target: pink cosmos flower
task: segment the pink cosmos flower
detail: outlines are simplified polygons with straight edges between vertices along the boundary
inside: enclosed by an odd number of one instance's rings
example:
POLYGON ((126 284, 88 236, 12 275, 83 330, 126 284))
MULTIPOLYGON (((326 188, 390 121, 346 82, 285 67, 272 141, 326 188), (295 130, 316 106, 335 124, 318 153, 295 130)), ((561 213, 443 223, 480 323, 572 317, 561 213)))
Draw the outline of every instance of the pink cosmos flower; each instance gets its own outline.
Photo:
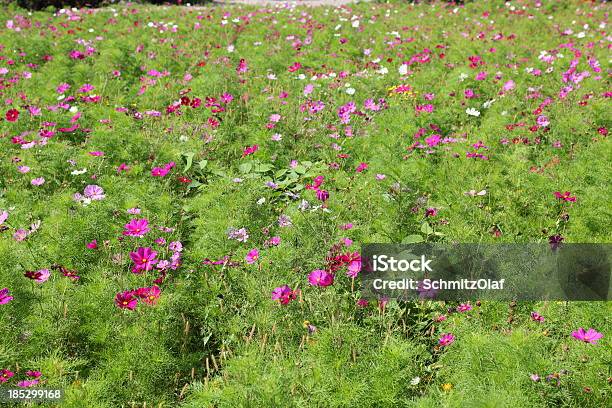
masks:
POLYGON ((61 94, 70 89, 70 85, 66 83, 61 83, 56 89, 57 93, 61 94))
POLYGON ((260 147, 256 144, 254 145, 245 147, 243 151, 243 153, 242 157, 246 157, 247 156, 255 153, 259 148, 260 147))
POLYGON ((453 334, 449 333, 445 333, 439 338, 438 343, 440 346, 445 347, 451 344, 455 341, 455 337, 453 334))
POLYGON ((456 307, 457 312, 465 312, 470 311, 474 308, 468 303, 463 303, 456 307))
POLYGON ((368 164, 363 162, 361 162, 356 169, 356 172, 360 173, 367 169, 368 168, 368 164))
POLYGON ((233 97, 232 95, 226 92, 222 94, 220 98, 221 102, 228 104, 232 102, 234 98, 233 97))
POLYGON ((361 298, 359 299, 358 299, 356 303, 357 307, 363 308, 367 307, 369 303, 367 299, 361 298))
POLYGON ((427 208, 425 212, 425 217, 433 217, 437 215, 438 213, 438 209, 431 207, 433 208, 427 208))
POLYGON ((39 382, 38 378, 33 380, 23 380, 17 383, 17 386, 23 388, 27 388, 32 387, 38 384, 39 382))
POLYGON ((134 291, 125 291, 116 294, 115 301, 116 306, 122 309, 126 309, 133 310, 136 308, 138 301, 133 292, 134 291))
POLYGON ((556 234, 549 237, 549 242, 551 249, 551 250, 556 251, 562 243, 562 242, 565 238, 561 235, 560 234, 556 234))
POLYGON ((132 273, 141 273, 144 271, 149 271, 153 269, 153 267, 158 261, 156 258, 157 252, 152 250, 152 248, 148 247, 139 247, 136 252, 131 252, 130 257, 134 263, 134 267, 132 269, 132 273))
POLYGON ((273 236, 275 237, 271 237, 267 242, 268 245, 273 246, 277 246, 280 244, 281 240, 282 239, 278 236, 273 236))
POLYGON ((31 184, 35 186, 40 186, 45 183, 45 179, 43 177, 39 177, 31 180, 31 184))
POLYGON ((152 168, 151 173, 152 177, 163 177, 167 175, 170 171, 176 165, 175 162, 170 162, 161 167, 156 167, 152 168))
POLYGON ((317 191, 324 181, 324 176, 321 175, 314 178, 312 186, 311 184, 306 184, 305 187, 306 189, 313 190, 317 191))
POLYGON ((540 323, 544 322, 545 318, 538 313, 534 311, 530 313, 531 319, 540 323))
POLYGON ((358 274, 360 272, 362 263, 361 258, 357 252, 356 254, 353 258, 349 263, 347 269, 346 275, 351 278, 355 278, 358 274))
POLYGON ((127 171, 131 168, 125 163, 121 163, 116 169, 117 173, 119 173, 123 171, 127 171))
POLYGON ((97 249, 97 240, 94 240, 86 244, 86 247, 89 249, 97 249))
POLYGON ((425 140, 428 146, 433 147, 437 146, 440 142, 441 140, 441 136, 438 134, 434 134, 434 135, 427 137, 425 140))
POLYGON ((19 111, 15 109, 11 109, 7 111, 5 115, 6 120, 10 122, 14 122, 18 120, 19 115, 19 111))
POLYGON ((238 74, 245 73, 248 71, 248 65, 245 59, 240 59, 239 63, 236 69, 236 71, 238 74))
POLYGON ((231 239, 237 240, 239 242, 245 242, 249 239, 248 231, 244 228, 237 229, 232 227, 228 229, 227 234, 228 238, 231 239))
POLYGON ((9 215, 8 211, 3 211, 1 212, 0 213, 0 225, 1 225, 7 220, 9 215))
POLYGON ((580 328, 576 331, 572 331, 572 337, 578 340, 591 344, 597 344, 597 341, 603 337, 603 334, 598 332, 595 329, 589 328, 586 332, 584 328, 580 328))
POLYGON ((329 192, 325 190, 321 190, 319 188, 316 192, 317 199, 323 202, 327 201, 329 198, 329 192))
POLYGON ((40 269, 42 270, 34 271, 25 271, 24 276, 29 278, 33 280, 37 283, 43 283, 49 279, 50 275, 50 271, 47 269, 40 269))
POLYGON ((135 296, 139 298, 144 302, 150 305, 155 305, 157 302, 161 294, 161 290, 156 284, 151 287, 146 287, 137 289, 134 293, 135 296))
POLYGON ((15 375, 14 374, 12 371, 6 369, 2 369, 1 371, 0 369, 0 383, 5 383, 11 378, 15 375))
POLYGON ((275 288, 272 293, 272 300, 278 301, 281 305, 285 305, 296 298, 296 293, 287 285, 283 285, 283 286, 275 288))
POLYGON ((539 126, 545 127, 549 125, 550 124, 549 120, 546 116, 542 115, 541 115, 537 117, 536 122, 539 126))
POLYGON ((123 235, 128 236, 141 237, 145 235, 149 230, 148 223, 149 225, 148 219, 133 219, 125 225, 124 228, 123 235))
POLYGON ((256 262, 258 260, 259 256, 259 252, 257 248, 255 248, 248 252, 245 258, 247 264, 252 264, 256 262))
POLYGON ((40 371, 29 370, 25 372, 26 376, 33 378, 40 378, 42 374, 40 371))
POLYGON ((317 286, 326 287, 332 285, 334 281, 334 275, 331 274, 324 270, 315 270, 310 273, 308 277, 309 283, 313 286, 317 286))
POLYGON ((14 232, 13 237, 16 241, 20 242, 26 239, 28 235, 28 231, 24 229, 19 229, 14 232))
POLYGON ((576 201, 576 197, 575 196, 571 196, 571 192, 567 191, 563 193, 557 191, 553 193, 556 198, 563 201, 570 202, 574 202, 576 201))
POLYGON ((504 91, 508 91, 514 89, 516 85, 514 81, 512 80, 510 80, 505 83, 504 82, 503 89, 504 91))
POLYGON ((287 215, 283 214, 281 214, 278 218, 277 222, 280 227, 289 227, 293 225, 292 222, 291 218, 287 215))
POLYGON ((4 288, 0 290, 0 305, 6 304, 13 300, 13 297, 9 295, 9 290, 8 288, 4 288))
POLYGON ((180 252, 183 250, 183 246, 181 242, 179 241, 173 241, 172 243, 171 241, 168 247, 169 250, 175 252, 180 252))
POLYGON ((84 190, 84 195, 85 197, 95 201, 104 199, 105 197, 103 189, 99 186, 95 185, 87 185, 84 190))

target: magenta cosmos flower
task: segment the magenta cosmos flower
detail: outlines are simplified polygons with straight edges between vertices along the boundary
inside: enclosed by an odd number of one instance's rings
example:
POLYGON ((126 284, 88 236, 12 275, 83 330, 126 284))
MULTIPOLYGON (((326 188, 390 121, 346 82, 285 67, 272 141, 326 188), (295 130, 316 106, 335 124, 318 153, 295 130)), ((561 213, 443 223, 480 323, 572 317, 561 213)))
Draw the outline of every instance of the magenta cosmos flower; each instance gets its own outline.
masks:
POLYGON ((278 301, 282 305, 286 305, 292 300, 296 298, 296 293, 287 285, 275 288, 272 293, 272 300, 278 301))
POLYGON ((449 333, 445 333, 439 338, 438 343, 440 346, 445 347, 451 344, 455 341, 455 337, 453 334, 449 333))
POLYGON ((576 201, 576 197, 575 196, 571 196, 571 192, 567 191, 563 193, 557 191, 553 193, 556 198, 563 201, 570 202, 574 202, 576 201))
POLYGON ((0 305, 6 304, 13 300, 13 297, 9 295, 9 290, 8 288, 4 288, 0 290, 0 305))
POLYGON ((580 328, 576 331, 572 331, 572 337, 578 340, 583 341, 590 344, 597 344, 597 341, 603 337, 603 334, 598 332, 595 329, 589 328, 586 332, 584 328, 580 328))
POLYGON ((26 271, 23 275, 33 280, 38 283, 42 283, 48 280, 50 276, 50 271, 47 269, 40 269, 42 270, 34 271, 26 271))
POLYGON ((0 369, 0 383, 4 383, 14 376, 14 373, 11 371, 6 369, 2 369, 1 371, 0 369))
POLYGON ((28 377, 35 378, 40 378, 42 374, 40 371, 34 370, 29 370, 25 372, 28 377))
POLYGON ((136 308, 138 301, 133 292, 134 291, 125 291, 116 294, 115 299, 115 305, 122 309, 126 309, 133 310, 136 308))
POLYGON ((257 248, 255 248, 248 252, 245 258, 247 264, 252 264, 256 262, 258 260, 259 256, 259 252, 257 248))
POLYGON ((309 274, 308 279, 311 285, 324 287, 332 285, 334 281, 334 276, 326 271, 324 270, 314 270, 309 274))
POLYGON ((348 264, 346 275, 351 278, 355 278, 357 276, 361 269, 362 264, 360 255, 358 253, 354 253, 352 257, 348 264))
POLYGON ((147 219, 133 219, 126 224, 125 223, 123 234, 124 235, 128 236, 141 237, 150 231, 148 225, 149 223, 147 219))
POLYGON ((425 217, 435 217, 438 213, 438 209, 431 207, 433 208, 427 208, 425 212, 425 217))
POLYGON ((32 379, 34 380, 23 380, 17 383, 17 386, 21 388, 27 388, 32 387, 38 384, 40 380, 36 379, 32 379))
POLYGON ((543 316, 542 316, 538 313, 534 311, 530 314, 532 320, 541 323, 545 320, 543 316))
POLYGON ((150 305, 155 305, 161 294, 161 290, 156 284, 151 287, 146 287, 140 288, 133 292, 134 295, 139 298, 144 302, 150 305))
POLYGON ((130 257, 134 263, 134 266, 132 270, 133 273, 140 273, 143 271, 148 271, 152 270, 154 265, 159 261, 155 259, 158 252, 152 250, 152 248, 148 247, 139 247, 136 252, 131 252, 130 257))
POLYGON ((466 312, 472 310, 472 306, 468 303, 463 303, 465 304, 461 304, 455 309, 459 312, 466 312))

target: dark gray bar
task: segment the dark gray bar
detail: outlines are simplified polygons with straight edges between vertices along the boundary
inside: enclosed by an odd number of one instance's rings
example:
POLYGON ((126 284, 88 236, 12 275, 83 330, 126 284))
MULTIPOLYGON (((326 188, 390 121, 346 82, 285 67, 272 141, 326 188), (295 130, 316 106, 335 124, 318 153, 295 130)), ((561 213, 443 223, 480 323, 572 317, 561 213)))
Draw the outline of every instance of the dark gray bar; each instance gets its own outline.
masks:
POLYGON ((600 301, 611 300, 611 264, 612 244, 563 244, 559 245, 539 244, 454 244, 421 243, 417 244, 366 244, 362 246, 361 297, 373 299, 387 298, 405 300, 427 299, 464 301, 471 300, 600 301))

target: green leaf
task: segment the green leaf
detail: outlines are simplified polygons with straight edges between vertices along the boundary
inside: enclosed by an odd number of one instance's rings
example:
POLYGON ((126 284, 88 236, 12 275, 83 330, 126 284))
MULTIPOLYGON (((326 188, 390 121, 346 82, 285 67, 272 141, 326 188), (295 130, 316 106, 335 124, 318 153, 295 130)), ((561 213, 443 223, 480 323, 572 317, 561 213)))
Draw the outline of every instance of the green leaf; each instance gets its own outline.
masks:
POLYGON ((209 160, 201 160, 198 164, 200 169, 203 170, 207 167, 208 161, 209 160))
POLYGON ((281 178, 284 174, 286 174, 288 170, 286 169, 281 169, 274 173, 274 178, 277 179, 281 178))
POLYGON ((423 222, 423 224, 421 226, 421 232, 427 235, 429 235, 433 233, 434 231, 432 227, 430 226, 428 222, 423 222))
POLYGON ((401 243, 404 244, 410 244, 424 242, 424 238, 421 235, 417 234, 412 234, 414 235, 409 235, 402 239, 401 243))
POLYGON ((251 162, 246 162, 239 165, 239 171, 244 174, 249 173, 253 167, 253 163, 251 162))
POLYGON ((193 160, 195 153, 193 152, 187 152, 189 153, 185 153, 181 154, 186 158, 186 165, 183 171, 185 172, 187 171, 191 168, 193 161, 193 160))
POLYGON ((273 165, 269 164, 259 164, 255 170, 257 172, 258 172, 262 173, 267 172, 273 169, 273 165))

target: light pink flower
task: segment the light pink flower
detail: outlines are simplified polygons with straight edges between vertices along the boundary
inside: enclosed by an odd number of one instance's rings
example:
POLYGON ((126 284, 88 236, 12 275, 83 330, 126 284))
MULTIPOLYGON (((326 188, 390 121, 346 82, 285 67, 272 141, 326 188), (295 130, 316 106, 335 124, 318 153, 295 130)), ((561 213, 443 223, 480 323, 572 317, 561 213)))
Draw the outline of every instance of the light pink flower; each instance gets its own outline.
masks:
POLYGON ((31 180, 31 184, 35 186, 40 186, 45 183, 45 179, 43 177, 39 177, 31 180))

